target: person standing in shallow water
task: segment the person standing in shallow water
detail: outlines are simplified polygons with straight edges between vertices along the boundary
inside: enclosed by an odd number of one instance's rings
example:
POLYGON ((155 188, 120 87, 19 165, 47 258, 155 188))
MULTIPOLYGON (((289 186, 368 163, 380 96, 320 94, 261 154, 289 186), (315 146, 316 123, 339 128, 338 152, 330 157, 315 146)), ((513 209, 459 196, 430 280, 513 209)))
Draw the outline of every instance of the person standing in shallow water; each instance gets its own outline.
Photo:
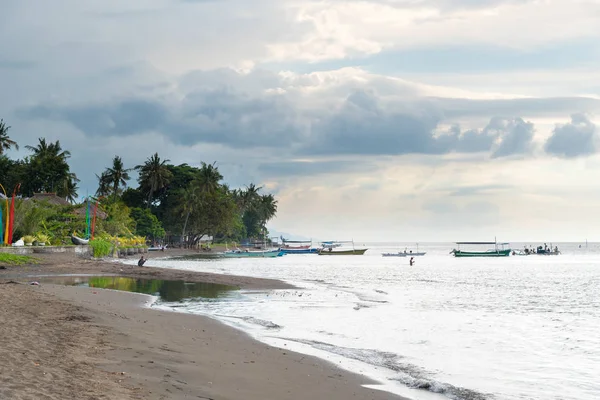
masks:
POLYGON ((414 262, 414 257, 411 257, 409 261, 411 267, 412 265, 413 267, 413 265, 415 261, 414 262))
POLYGON ((138 266, 141 267, 142 267, 147 260, 148 259, 145 259, 143 255, 142 255, 140 259, 138 261, 138 266))

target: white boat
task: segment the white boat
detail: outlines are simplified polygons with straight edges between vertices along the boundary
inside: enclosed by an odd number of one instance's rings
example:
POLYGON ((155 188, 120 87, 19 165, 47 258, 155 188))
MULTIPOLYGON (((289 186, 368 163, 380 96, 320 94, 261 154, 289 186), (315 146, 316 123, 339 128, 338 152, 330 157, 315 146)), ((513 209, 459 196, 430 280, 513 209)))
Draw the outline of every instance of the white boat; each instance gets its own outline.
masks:
POLYGON ((89 239, 86 239, 80 238, 74 235, 72 235, 71 238, 72 243, 75 245, 85 245, 89 244, 89 239))
POLYGON ((415 252, 411 251, 413 250, 408 251, 405 247, 405 250, 401 252, 400 251, 396 253, 383 253, 382 256, 385 257, 404 257, 408 256, 410 257, 419 256, 423 256, 427 253, 425 252, 419 252, 419 246, 417 242, 417 251, 415 252))

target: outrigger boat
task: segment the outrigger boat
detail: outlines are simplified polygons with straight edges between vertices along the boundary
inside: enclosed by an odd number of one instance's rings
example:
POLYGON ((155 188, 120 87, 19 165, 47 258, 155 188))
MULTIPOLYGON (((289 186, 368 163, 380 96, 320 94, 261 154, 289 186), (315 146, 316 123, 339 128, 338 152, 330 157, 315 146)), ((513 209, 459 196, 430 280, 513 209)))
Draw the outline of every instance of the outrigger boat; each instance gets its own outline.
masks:
POLYGON ((456 242, 458 249, 453 249, 450 253, 457 257, 505 257, 510 256, 512 251, 510 248, 506 249, 505 246, 509 245, 509 243, 500 243, 496 242, 456 242), (494 245, 494 248, 489 250, 483 251, 464 251, 460 250, 460 245, 494 245))
POLYGON ((383 253, 382 256, 385 257, 402 257, 411 256, 409 257, 418 256, 423 256, 427 253, 425 252, 419 252, 418 243, 417 244, 417 250, 418 251, 414 252, 411 250, 407 252, 406 248, 403 252, 391 253, 383 253))
POLYGON ((306 241, 295 241, 287 240, 282 237, 282 244, 280 250, 286 254, 316 254, 319 249, 311 247, 312 245, 312 240, 306 241), (297 244, 294 246, 289 246, 290 242, 292 244, 297 244))
POLYGON ((251 258, 255 257, 266 258, 280 257, 286 254, 278 249, 274 250, 254 251, 247 250, 243 250, 235 249, 237 250, 232 250, 221 253, 221 257, 232 258, 251 258))
POLYGON ((321 255, 362 255, 369 249, 354 249, 354 241, 348 242, 322 242, 325 243, 332 244, 325 246, 321 249, 319 249, 318 254, 321 255), (338 249, 342 243, 352 243, 352 249, 338 249))
POLYGON ((89 239, 85 239, 72 235, 71 238, 72 243, 75 245, 85 245, 89 244, 89 239))
POLYGON ((513 255, 523 256, 534 255, 557 255, 561 254, 556 245, 553 251, 552 247, 552 243, 548 248, 545 243, 546 248, 541 245, 534 249, 525 247, 523 250, 517 250, 513 251, 513 255))

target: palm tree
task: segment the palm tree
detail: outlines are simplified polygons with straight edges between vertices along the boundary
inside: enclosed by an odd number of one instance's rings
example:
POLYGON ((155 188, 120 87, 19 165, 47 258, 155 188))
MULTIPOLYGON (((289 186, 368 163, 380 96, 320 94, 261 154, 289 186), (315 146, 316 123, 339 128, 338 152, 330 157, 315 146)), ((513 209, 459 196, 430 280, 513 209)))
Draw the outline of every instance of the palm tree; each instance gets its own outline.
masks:
POLYGON ((105 197, 109 195, 111 190, 110 185, 110 184, 106 171, 99 176, 96 173, 95 175, 98 180, 98 188, 96 191, 96 196, 101 197, 105 197))
POLYGON ((260 191, 263 187, 257 187, 253 182, 248 186, 246 186, 246 190, 240 192, 240 199, 242 214, 256 206, 257 201, 260 199, 260 191))
POLYGON ((259 209, 259 213, 261 217, 262 221, 263 228, 266 228, 266 223, 270 220, 276 215, 277 209, 277 201, 272 194, 269 194, 261 196, 259 206, 258 204, 259 209))
POLYGON ((115 156, 113 159, 112 167, 106 169, 103 174, 112 187, 113 197, 113 201, 116 201, 117 196, 119 192, 121 186, 126 187, 128 179, 130 179, 129 172, 132 169, 125 169, 121 157, 115 156))
POLYGON ((183 244, 188 223, 190 215, 195 211, 197 198, 196 193, 196 188, 191 184, 190 187, 186 188, 183 192, 180 198, 181 202, 179 206, 180 215, 185 217, 181 238, 181 243, 183 244))
POLYGON ((7 133, 11 127, 5 124, 3 119, 0 119, 0 154, 4 154, 4 152, 10 150, 13 146, 17 150, 19 150, 19 146, 15 141, 11 140, 7 133))
POLYGON ((202 162, 201 167, 197 176, 195 180, 195 184, 201 192, 212 193, 219 187, 219 183, 223 178, 222 174, 218 171, 218 167, 216 167, 216 162, 209 164, 202 162))
POLYGON ((77 184, 80 180, 78 179, 74 173, 69 173, 69 174, 63 183, 63 187, 60 192, 60 195, 68 201, 73 204, 76 200, 78 195, 77 191, 79 188, 77 184))
POLYGON ((155 192, 164 188, 168 185, 172 177, 172 172, 168 169, 167 164, 170 160, 166 159, 162 161, 156 152, 154 155, 147 159, 143 165, 138 165, 134 168, 139 171, 139 176, 138 180, 140 187, 148 191, 147 207, 151 207, 153 196, 155 192))
POLYGON ((37 191, 46 192, 60 192, 64 187, 65 180, 69 178, 70 171, 70 167, 67 160, 71 155, 69 151, 62 149, 60 141, 53 142, 48 142, 43 138, 39 138, 37 146, 24 146, 34 154, 30 158, 29 168, 30 170, 30 177, 28 185, 33 192, 37 191))
POLYGON ((59 140, 53 143, 47 143, 45 138, 38 138, 38 145, 34 147, 29 145, 25 146, 25 148, 33 152, 33 157, 39 158, 41 159, 49 156, 58 159, 62 161, 66 161, 71 155, 70 151, 65 150, 63 151, 59 140))

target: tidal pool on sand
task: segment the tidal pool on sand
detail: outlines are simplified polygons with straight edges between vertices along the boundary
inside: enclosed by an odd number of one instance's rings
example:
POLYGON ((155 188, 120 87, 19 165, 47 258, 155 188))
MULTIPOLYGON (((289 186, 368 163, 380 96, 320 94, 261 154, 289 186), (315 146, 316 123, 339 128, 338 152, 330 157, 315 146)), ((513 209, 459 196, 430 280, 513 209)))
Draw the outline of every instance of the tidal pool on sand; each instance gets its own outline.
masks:
POLYGON ((138 293, 153 295, 159 297, 159 301, 164 302, 179 302, 191 299, 202 299, 206 300, 215 299, 221 299, 232 295, 239 288, 232 286, 211 283, 178 281, 149 279, 141 279, 129 277, 111 276, 94 276, 89 277, 59 276, 55 277, 44 277, 41 282, 74 286, 84 286, 102 289, 108 289, 138 293))

